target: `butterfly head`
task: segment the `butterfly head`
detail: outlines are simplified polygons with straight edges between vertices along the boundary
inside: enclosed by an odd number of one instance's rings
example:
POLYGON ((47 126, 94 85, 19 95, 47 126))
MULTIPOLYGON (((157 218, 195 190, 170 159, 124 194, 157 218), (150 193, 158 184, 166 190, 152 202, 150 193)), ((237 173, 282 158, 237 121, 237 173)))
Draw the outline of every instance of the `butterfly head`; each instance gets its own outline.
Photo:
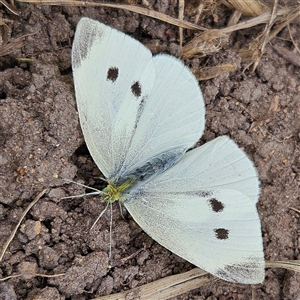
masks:
POLYGON ((116 201, 122 201, 124 200, 123 197, 124 192, 130 188, 131 188, 135 181, 135 179, 133 178, 129 178, 120 183, 116 183, 109 181, 107 187, 103 189, 103 192, 106 194, 102 197, 102 201, 105 202, 112 203, 116 201))

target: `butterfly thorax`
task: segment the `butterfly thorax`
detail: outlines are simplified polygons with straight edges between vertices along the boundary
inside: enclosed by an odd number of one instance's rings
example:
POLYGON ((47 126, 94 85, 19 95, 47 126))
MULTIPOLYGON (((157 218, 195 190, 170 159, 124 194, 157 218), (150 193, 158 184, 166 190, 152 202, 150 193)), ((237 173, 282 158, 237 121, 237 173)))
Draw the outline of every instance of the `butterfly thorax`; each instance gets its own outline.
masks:
POLYGON ((123 197, 122 197, 125 191, 132 187, 132 186, 136 180, 135 178, 130 178, 120 183, 109 182, 109 183, 106 188, 103 189, 103 193, 105 193, 106 194, 102 197, 102 201, 112 203, 116 201, 124 201, 123 197))

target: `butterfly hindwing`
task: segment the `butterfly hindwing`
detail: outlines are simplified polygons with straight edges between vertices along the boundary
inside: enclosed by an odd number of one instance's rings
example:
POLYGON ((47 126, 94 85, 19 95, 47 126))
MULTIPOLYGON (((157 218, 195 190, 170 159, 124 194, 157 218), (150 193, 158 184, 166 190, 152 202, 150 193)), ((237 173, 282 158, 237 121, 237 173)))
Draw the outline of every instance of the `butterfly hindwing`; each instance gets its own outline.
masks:
POLYGON ((226 136, 221 136, 197 148, 186 153, 183 160, 166 173, 148 183, 146 187, 153 190, 182 191, 190 191, 191 189, 204 189, 208 188, 213 189, 235 189, 246 195, 253 204, 257 203, 260 191, 258 176, 257 172, 252 162, 242 150, 237 146, 233 140, 226 136))
POLYGON ((151 237, 173 252, 201 268, 227 281, 246 283, 258 283, 263 281, 264 275, 264 262, 260 223, 256 207, 259 194, 259 184, 255 170, 251 162, 241 149, 237 147, 233 141, 226 137, 221 137, 187 153, 176 165, 130 193, 125 202, 125 206, 136 221, 151 237))

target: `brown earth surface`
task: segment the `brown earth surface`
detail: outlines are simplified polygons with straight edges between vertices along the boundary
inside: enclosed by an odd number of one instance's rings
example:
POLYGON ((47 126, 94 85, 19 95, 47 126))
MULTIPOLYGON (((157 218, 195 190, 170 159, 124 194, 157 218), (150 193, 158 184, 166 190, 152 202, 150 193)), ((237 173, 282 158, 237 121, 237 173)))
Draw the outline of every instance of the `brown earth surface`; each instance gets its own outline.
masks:
MULTIPOLYGON (((112 233, 113 267, 108 270, 109 236, 110 215, 106 212, 93 230, 89 229, 104 207, 97 197, 90 197, 59 200, 63 197, 85 193, 84 188, 55 179, 54 174, 102 189, 103 183, 95 179, 100 173, 87 151, 78 121, 74 95, 71 66, 71 48, 76 24, 83 15, 103 22, 131 35, 150 47, 154 54, 162 51, 176 55, 180 53, 177 28, 164 22, 130 12, 117 9, 52 6, 38 6, 19 3, 20 16, 13 16, 2 6, 3 18, 13 39, 26 35, 21 46, 14 46, 7 55, 0 58, 0 238, 3 245, 25 209, 38 193, 47 188, 51 189, 29 212, 8 249, 0 265, 0 278, 22 273, 23 276, 8 279, 0 283, 0 299, 87 299, 122 291, 171 275, 189 271, 193 266, 156 243, 134 222, 129 214, 125 212, 125 220, 121 216, 118 205, 113 205, 113 226, 112 233), (32 272, 39 274, 66 274, 60 277, 52 278, 33 276, 32 272)), ((237 70, 200 83, 206 104, 206 128, 199 145, 221 135, 229 135, 249 156, 257 167, 261 184, 261 193, 258 209, 261 217, 265 256, 266 260, 300 260, 299 249, 300 214, 290 208, 300 209, 299 197, 300 147, 300 69, 284 59, 273 46, 281 46, 291 51, 294 49, 287 27, 268 45, 256 71, 252 74, 241 61, 236 49, 256 38, 264 28, 264 24, 234 33, 225 48, 212 56, 183 60, 188 67, 198 68, 228 63, 238 64, 237 70)), ((265 281, 261 284, 251 286, 232 284, 221 281, 212 283, 176 298, 183 299, 300 299, 300 274, 285 269, 266 269, 265 281)), ((218 18, 210 12, 201 25, 217 28, 225 27, 230 11, 223 6, 218 18)), ((173 17, 177 16, 176 1, 161 0, 154 8, 173 17)), ((290 24, 290 30, 295 41, 300 41, 300 24, 290 24)), ((195 33, 184 29, 184 43, 192 39, 195 33)))

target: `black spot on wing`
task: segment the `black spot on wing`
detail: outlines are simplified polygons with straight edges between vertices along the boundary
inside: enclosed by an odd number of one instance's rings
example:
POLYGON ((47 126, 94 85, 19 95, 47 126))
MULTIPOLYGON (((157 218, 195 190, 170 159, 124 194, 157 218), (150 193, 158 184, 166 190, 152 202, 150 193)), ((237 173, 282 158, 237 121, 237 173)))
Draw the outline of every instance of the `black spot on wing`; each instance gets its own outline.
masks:
POLYGON ((215 235, 217 239, 222 240, 228 239, 229 231, 229 230, 222 228, 217 228, 219 229, 214 229, 215 235))
POLYGON ((116 67, 110 67, 107 72, 107 80, 114 82, 116 81, 119 75, 119 69, 116 67))
POLYGON ((131 90, 133 94, 136 98, 140 97, 142 92, 141 85, 139 81, 137 81, 131 85, 131 90))
POLYGON ((209 198, 208 202, 212 210, 217 213, 222 212, 225 206, 223 203, 218 200, 214 198, 210 199, 209 198))

